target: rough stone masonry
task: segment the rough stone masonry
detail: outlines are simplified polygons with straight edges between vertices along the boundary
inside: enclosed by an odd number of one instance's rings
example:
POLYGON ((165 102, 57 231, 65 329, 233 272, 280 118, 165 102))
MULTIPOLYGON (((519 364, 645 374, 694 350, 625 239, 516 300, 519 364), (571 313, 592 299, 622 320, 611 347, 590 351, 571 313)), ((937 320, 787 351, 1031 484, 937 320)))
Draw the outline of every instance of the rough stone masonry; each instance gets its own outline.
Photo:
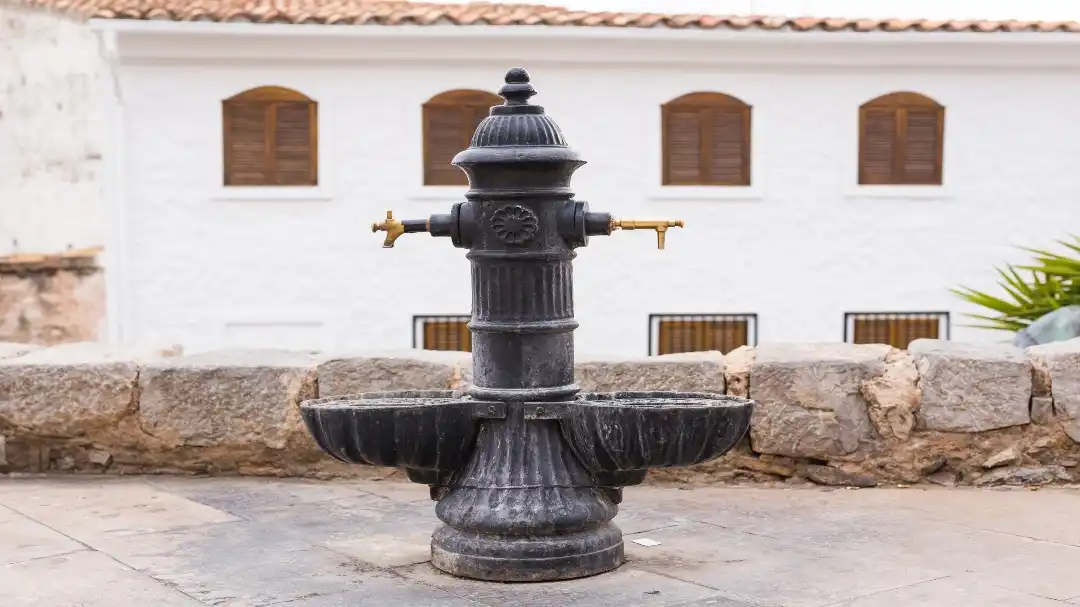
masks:
MULTIPOLYGON (((1031 485, 1080 482, 1080 339, 1020 349, 1005 345, 918 339, 905 351, 882 345, 824 344, 772 344, 740 348, 725 356, 711 352, 628 359, 578 360, 576 378, 583 391, 674 390, 725 393, 752 398, 758 403, 748 439, 725 458, 689 469, 653 472, 652 480, 701 483, 738 481, 805 482, 843 486, 873 486, 880 483, 997 484, 1031 485)), ((170 351, 130 351, 87 342, 46 348, 0 343, 0 470, 9 472, 180 473, 324 476, 387 476, 391 470, 345 466, 324 455, 308 435, 299 416, 299 402, 319 396, 402 389, 462 389, 470 382, 471 362, 468 353, 421 351, 358 355, 265 350, 220 351, 186 356, 170 351)))

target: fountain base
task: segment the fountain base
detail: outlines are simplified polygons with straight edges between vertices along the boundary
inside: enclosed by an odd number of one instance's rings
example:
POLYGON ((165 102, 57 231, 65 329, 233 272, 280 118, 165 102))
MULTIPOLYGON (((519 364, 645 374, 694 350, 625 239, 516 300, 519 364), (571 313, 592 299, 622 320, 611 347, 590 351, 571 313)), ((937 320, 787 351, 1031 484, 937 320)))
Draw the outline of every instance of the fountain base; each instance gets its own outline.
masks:
POLYGON ((513 582, 535 582, 564 580, 591 576, 613 570, 624 562, 624 549, 621 530, 613 523, 607 522, 597 527, 571 534, 548 536, 516 536, 485 534, 459 530, 443 524, 432 536, 432 565, 451 575, 488 581, 513 582))

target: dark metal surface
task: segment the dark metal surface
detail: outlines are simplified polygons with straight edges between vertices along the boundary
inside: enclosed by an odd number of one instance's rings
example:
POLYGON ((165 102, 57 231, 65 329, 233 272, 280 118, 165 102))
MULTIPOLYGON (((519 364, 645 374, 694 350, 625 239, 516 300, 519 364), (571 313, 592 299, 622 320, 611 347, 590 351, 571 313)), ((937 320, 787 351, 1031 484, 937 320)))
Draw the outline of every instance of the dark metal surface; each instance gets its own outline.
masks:
POLYGON ((322 448, 342 461, 406 467, 411 480, 431 485, 441 525, 432 538, 432 564, 453 575, 493 581, 539 581, 577 578, 615 569, 623 562, 622 533, 612 522, 624 487, 644 481, 646 468, 692 464, 717 457, 733 447, 748 431, 752 402, 713 394, 671 393, 625 393, 580 395, 574 380, 574 329, 572 264, 575 248, 587 245, 589 236, 608 235, 615 229, 665 229, 683 225, 677 221, 623 221, 590 210, 586 202, 573 200, 570 177, 584 163, 541 107, 528 103, 535 92, 524 69, 513 68, 499 94, 505 99, 477 128, 470 147, 452 161, 469 175, 470 189, 449 215, 399 222, 390 215, 372 230, 387 232, 386 247, 402 234, 418 231, 449 237, 455 247, 466 248, 472 271, 473 384, 466 395, 447 393, 387 393, 304 402, 304 420, 322 448))

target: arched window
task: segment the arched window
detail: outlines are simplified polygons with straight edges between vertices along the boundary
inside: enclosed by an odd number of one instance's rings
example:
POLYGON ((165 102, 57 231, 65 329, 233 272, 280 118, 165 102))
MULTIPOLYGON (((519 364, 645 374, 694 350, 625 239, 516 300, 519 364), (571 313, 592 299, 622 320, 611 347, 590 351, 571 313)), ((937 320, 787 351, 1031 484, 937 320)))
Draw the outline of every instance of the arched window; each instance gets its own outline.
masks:
POLYGON ((944 117, 945 108, 929 97, 913 92, 896 92, 873 99, 859 108, 859 185, 942 185, 944 117))
POLYGON ((317 186, 317 102, 298 92, 275 85, 248 90, 223 101, 224 181, 225 186, 317 186))
POLYGON ((679 97, 662 105, 662 158, 663 166, 662 185, 749 186, 751 181, 751 106, 734 97, 718 93, 698 92, 679 97))
POLYGON ((467 176, 450 162, 456 154, 469 147, 472 136, 480 122, 489 114, 490 107, 501 104, 501 98, 489 92, 474 90, 455 90, 438 94, 423 105, 423 156, 424 186, 449 186, 468 185, 467 176))

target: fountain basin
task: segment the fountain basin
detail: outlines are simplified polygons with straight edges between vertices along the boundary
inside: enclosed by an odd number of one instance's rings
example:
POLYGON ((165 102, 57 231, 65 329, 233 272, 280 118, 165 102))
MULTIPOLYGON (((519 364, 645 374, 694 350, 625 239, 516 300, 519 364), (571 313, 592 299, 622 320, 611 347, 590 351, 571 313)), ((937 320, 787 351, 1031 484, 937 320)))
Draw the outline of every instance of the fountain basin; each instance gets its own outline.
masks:
POLYGON ((602 477, 614 473, 665 467, 688 466, 717 458, 733 448, 748 432, 754 402, 746 399, 710 393, 674 392, 615 392, 611 393, 582 393, 568 408, 560 423, 564 437, 587 470, 602 477))
POLYGON ((450 471, 463 466, 474 444, 478 427, 475 415, 476 402, 458 392, 431 390, 418 391, 376 392, 331 397, 305 401, 300 406, 302 416, 309 430, 321 449, 333 457, 346 463, 428 470, 450 471))

